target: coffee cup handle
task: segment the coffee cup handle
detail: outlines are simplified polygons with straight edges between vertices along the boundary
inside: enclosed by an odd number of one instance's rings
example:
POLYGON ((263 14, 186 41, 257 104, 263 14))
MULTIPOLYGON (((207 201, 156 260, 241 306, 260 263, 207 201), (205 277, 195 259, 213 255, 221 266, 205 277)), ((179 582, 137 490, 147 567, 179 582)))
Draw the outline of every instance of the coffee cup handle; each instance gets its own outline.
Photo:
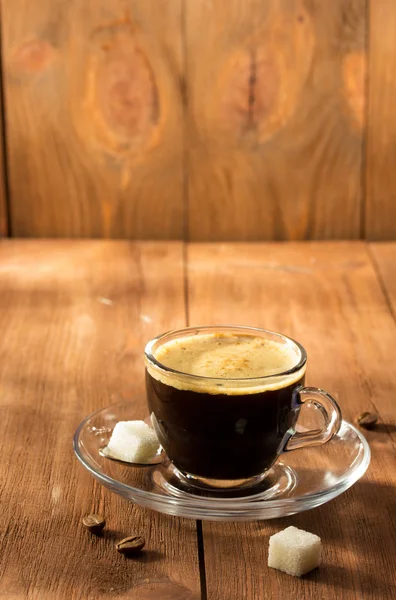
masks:
POLYGON ((299 402, 301 404, 313 405, 322 413, 324 420, 324 424, 323 428, 302 432, 298 432, 293 428, 289 429, 288 433, 290 434, 283 449, 283 452, 290 451, 304 447, 320 445, 329 441, 338 431, 342 422, 342 418, 341 411, 336 401, 327 393, 321 389, 310 387, 303 387, 298 390, 299 402))

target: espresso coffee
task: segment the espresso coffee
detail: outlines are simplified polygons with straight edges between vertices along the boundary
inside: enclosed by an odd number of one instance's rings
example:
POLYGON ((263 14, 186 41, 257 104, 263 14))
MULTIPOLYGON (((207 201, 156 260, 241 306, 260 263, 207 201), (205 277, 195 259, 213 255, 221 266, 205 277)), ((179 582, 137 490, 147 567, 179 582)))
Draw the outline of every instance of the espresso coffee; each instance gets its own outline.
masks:
POLYGON ((261 474, 272 465, 281 451, 289 429, 295 425, 300 407, 298 391, 304 382, 305 364, 296 369, 301 357, 297 346, 255 335, 220 333, 206 333, 172 339, 159 345, 152 353, 157 365, 147 362, 146 375, 148 405, 158 437, 169 458, 180 471, 197 477, 221 480, 238 480, 261 474))

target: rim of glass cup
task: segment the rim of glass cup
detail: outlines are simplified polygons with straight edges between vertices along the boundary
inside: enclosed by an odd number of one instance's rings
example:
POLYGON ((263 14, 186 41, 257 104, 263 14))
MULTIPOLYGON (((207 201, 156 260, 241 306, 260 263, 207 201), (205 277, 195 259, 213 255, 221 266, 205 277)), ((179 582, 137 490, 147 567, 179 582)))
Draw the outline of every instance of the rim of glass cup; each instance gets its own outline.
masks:
POLYGON ((204 325, 199 326, 170 330, 157 336, 149 341, 146 345, 144 352, 145 357, 151 367, 167 373, 176 375, 180 377, 196 381, 205 381, 207 382, 224 381, 224 378, 217 378, 191 374, 176 370, 163 364, 154 357, 153 350, 157 343, 166 341, 166 338, 174 338, 181 337, 185 334, 196 332, 199 333, 209 331, 228 331, 233 330, 237 332, 245 331, 260 334, 265 334, 279 338, 288 345, 292 345, 299 350, 300 358, 297 364, 290 369, 277 373, 255 377, 235 378, 227 377, 225 381, 242 383, 262 382, 270 380, 274 380, 297 373, 305 367, 307 360, 307 354, 305 349, 300 343, 286 335, 270 330, 251 326, 231 325, 204 325))

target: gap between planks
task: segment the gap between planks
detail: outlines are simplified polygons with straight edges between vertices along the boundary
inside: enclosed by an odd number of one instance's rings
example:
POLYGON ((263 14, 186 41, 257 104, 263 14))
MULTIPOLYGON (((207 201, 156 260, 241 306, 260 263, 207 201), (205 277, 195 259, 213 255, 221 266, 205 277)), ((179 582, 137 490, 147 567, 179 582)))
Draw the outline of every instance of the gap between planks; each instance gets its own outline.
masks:
MULTIPOLYGON (((197 549, 198 553, 199 576, 200 582, 201 600, 207 600, 206 571, 205 562, 204 543, 202 527, 202 520, 196 520, 197 549)), ((189 302, 189 278, 188 259, 189 255, 188 250, 189 245, 185 240, 183 243, 183 265, 184 287, 185 318, 186 326, 190 327, 189 302)))
MULTIPOLYGON (((366 243, 367 254, 375 272, 380 287, 386 303, 388 307, 390 313, 396 325, 396 316, 395 312, 385 281, 383 277, 376 258, 372 250, 372 244, 366 243)), ((396 243, 395 248, 396 250, 396 243)))

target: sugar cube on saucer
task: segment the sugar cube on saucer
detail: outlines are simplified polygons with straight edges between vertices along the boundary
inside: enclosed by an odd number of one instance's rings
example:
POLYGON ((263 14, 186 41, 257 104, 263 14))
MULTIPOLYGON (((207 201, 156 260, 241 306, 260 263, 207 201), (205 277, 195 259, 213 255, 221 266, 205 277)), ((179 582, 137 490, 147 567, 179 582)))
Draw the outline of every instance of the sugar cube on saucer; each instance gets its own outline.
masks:
POLYGON ((270 537, 269 544, 268 566, 282 571, 288 574, 300 577, 315 568, 319 566, 321 558, 321 539, 316 535, 292 526, 270 537))
POLYGON ((140 420, 133 421, 121 421, 116 424, 113 431, 109 442, 103 453, 108 456, 127 462, 145 464, 159 451, 159 444, 158 439, 153 429, 146 423, 140 420))

